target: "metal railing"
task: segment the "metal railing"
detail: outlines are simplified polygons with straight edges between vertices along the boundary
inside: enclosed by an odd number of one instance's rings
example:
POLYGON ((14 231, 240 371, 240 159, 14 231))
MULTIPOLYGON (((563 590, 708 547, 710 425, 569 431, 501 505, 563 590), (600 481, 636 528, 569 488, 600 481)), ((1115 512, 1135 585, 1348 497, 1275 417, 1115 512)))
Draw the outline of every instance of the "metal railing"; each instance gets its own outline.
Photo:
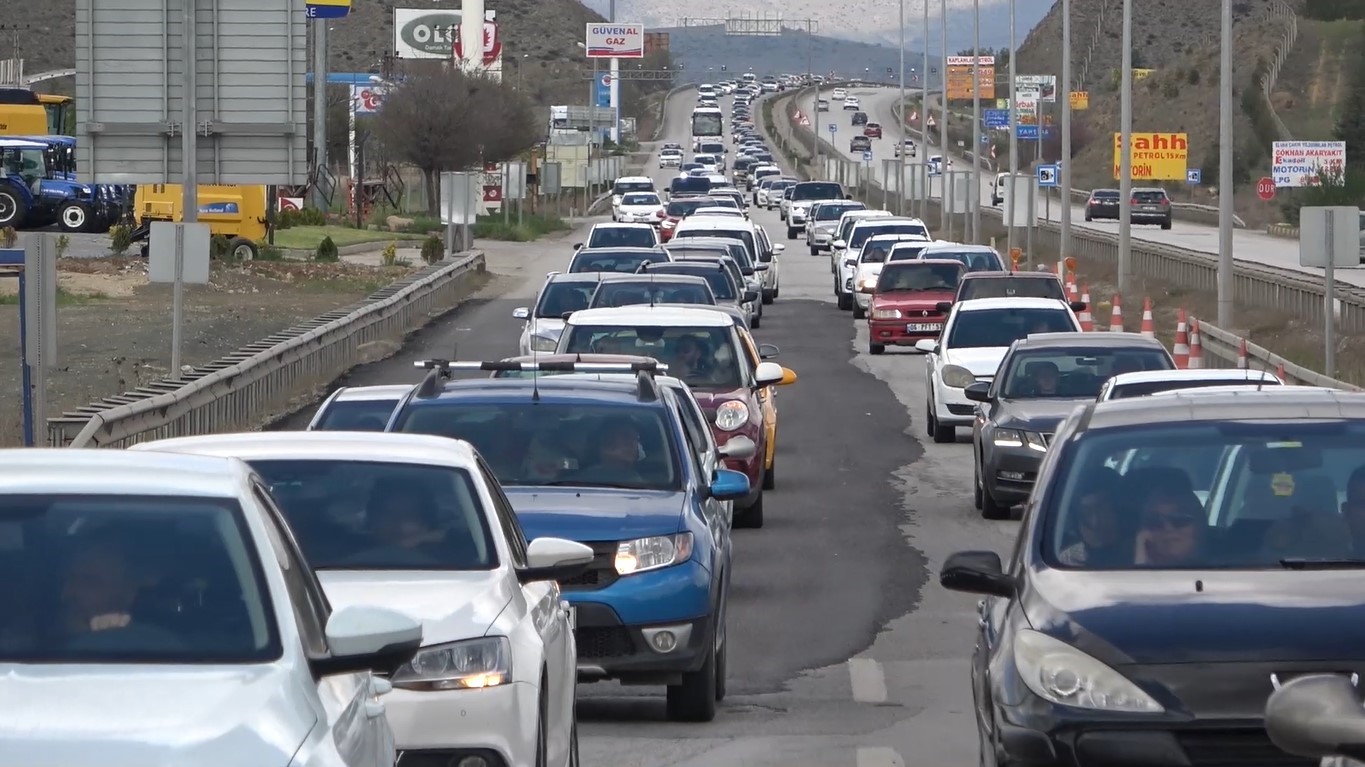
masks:
MULTIPOLYGON (((1246 342, 1248 367, 1274 373, 1282 367, 1285 381, 1289 384, 1328 387, 1351 391, 1362 391, 1361 387, 1333 378, 1292 362, 1254 343, 1246 342)), ((1200 320, 1199 330, 1206 367, 1229 368, 1236 367, 1240 356, 1243 339, 1235 334, 1206 323, 1200 320)))
POLYGON ((144 440, 257 428, 312 400, 321 389, 357 365, 383 357, 397 349, 403 338, 459 304, 469 276, 487 269, 484 254, 475 251, 438 262, 380 290, 352 306, 331 312, 283 331, 179 377, 164 379, 48 419, 49 443, 55 447, 121 447, 144 440))
POLYGON ((1277 0, 1266 12, 1263 18, 1267 20, 1283 19, 1286 27, 1283 37, 1277 46, 1273 60, 1267 63, 1267 69, 1261 77, 1259 84, 1264 105, 1277 133, 1281 140, 1292 140, 1292 135, 1279 116, 1271 96, 1281 70, 1297 40, 1298 32, 1298 22, 1296 13, 1285 3, 1277 0))

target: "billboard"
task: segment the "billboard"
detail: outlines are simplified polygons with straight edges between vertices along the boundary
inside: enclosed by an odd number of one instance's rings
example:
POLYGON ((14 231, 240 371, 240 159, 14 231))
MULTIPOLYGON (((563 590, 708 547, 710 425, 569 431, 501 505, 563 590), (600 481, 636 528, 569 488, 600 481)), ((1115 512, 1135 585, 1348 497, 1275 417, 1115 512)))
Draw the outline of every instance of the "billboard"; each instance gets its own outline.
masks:
POLYGON ((946 96, 949 101, 960 100, 972 100, 978 97, 982 99, 995 99, 995 60, 993 56, 972 57, 968 56, 948 56, 945 61, 946 71, 946 96), (979 65, 980 81, 977 88, 973 88, 973 73, 979 67, 973 65, 979 65))
MULTIPOLYGON (((395 57, 402 59, 424 59, 451 60, 459 44, 459 28, 463 12, 457 10, 431 10, 394 8, 394 45, 395 57)), ((502 45, 497 24, 495 10, 485 10, 483 67, 487 70, 500 72, 502 67, 502 45)))
POLYGON ((1032 98, 1038 101, 1052 103, 1056 101, 1056 75, 1016 75, 1015 82, 1015 90, 1021 99, 1026 92, 1036 94, 1032 98))
MULTIPOLYGON (((1132 159, 1132 179, 1157 181, 1164 180, 1177 180, 1183 182, 1187 180, 1188 146, 1188 135, 1184 133, 1135 133, 1131 135, 1132 159)), ((1116 180, 1121 178, 1122 148, 1122 133, 1114 133, 1113 175, 1116 180)))
POLYGON ((1079 111, 1088 110, 1090 99, 1090 95, 1088 91, 1072 91, 1069 95, 1071 109, 1079 111))
POLYGON ((1343 171, 1346 159, 1346 143, 1338 141, 1273 141, 1272 176, 1275 188, 1295 188, 1319 185, 1321 172, 1338 173, 1343 171))
POLYGON ((670 33, 664 32, 646 32, 644 36, 644 55, 647 56, 657 52, 668 52, 670 48, 670 33))
POLYGON ((613 23, 586 23, 585 49, 587 57, 592 59, 609 58, 643 58, 645 54, 644 24, 625 24, 613 23))

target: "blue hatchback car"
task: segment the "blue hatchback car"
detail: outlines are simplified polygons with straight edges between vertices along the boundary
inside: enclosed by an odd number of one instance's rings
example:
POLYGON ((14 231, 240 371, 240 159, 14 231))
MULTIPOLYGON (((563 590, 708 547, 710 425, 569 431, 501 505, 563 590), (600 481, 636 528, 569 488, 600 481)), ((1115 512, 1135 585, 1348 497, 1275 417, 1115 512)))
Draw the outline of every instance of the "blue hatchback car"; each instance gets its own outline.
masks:
MULTIPOLYGON (((749 493, 746 475, 723 468, 704 423, 679 393, 655 380, 655 363, 626 364, 616 371, 592 364, 591 371, 634 373, 636 378, 587 380, 559 376, 450 380, 451 363, 431 360, 427 377, 395 410, 386 430, 453 437, 472 442, 500 483, 529 540, 544 536, 564 537, 593 546, 598 556, 586 574, 560 585, 575 614, 579 676, 582 681, 618 680, 624 684, 666 685, 668 716, 681 721, 710 721, 725 693, 727 608, 731 557, 729 501, 749 493)), ((524 369, 523 363, 477 363, 477 369, 492 371, 509 364, 524 369)), ((572 363, 560 363, 553 372, 574 372, 572 363)))

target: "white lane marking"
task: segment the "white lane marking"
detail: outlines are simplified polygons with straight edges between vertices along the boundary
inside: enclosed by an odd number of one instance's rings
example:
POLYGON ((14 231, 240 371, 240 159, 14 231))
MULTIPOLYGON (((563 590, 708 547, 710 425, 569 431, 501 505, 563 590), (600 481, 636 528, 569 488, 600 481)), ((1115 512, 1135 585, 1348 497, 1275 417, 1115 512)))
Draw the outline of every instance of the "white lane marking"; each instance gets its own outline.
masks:
POLYGON ((856 754, 856 767, 905 767, 905 763, 895 749, 879 747, 858 747, 856 754))
POLYGON ((886 701, 888 696, 884 672, 880 663, 874 660, 866 658, 851 658, 848 662, 851 684, 854 700, 861 703, 882 703, 886 701))

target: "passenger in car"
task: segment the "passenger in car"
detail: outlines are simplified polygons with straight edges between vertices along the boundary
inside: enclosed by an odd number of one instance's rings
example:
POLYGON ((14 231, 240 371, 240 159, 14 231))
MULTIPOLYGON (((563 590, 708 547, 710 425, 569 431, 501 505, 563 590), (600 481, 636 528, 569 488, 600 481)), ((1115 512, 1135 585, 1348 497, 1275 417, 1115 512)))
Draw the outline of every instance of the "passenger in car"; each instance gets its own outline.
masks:
POLYGON ((1142 508, 1140 529, 1135 537, 1134 562, 1137 566, 1178 567, 1196 562, 1203 552, 1209 528, 1201 505, 1192 491, 1174 485, 1152 487, 1142 508))
POLYGON ((1076 514, 1078 521, 1077 531, 1080 540, 1060 551, 1058 555, 1063 564, 1076 567, 1085 566, 1105 568, 1119 567, 1132 561, 1131 537, 1123 534, 1113 494, 1122 484, 1121 476, 1113 469, 1103 468, 1085 477, 1085 486, 1078 492, 1076 514))
POLYGON ((592 445, 595 455, 592 464, 577 477, 586 482, 608 484, 644 484, 644 479, 638 468, 643 452, 639 429, 633 420, 627 417, 609 419, 598 431, 592 445))
POLYGON ((1354 556, 1365 556, 1365 464, 1354 470, 1349 477, 1344 500, 1340 506, 1341 515, 1351 532, 1354 556))
POLYGON ((373 488, 368 509, 368 522, 378 538, 388 546, 405 549, 415 549, 427 544, 440 541, 443 535, 434 522, 436 510, 432 499, 419 489, 394 482, 378 482, 373 488))
POLYGON ((63 583, 62 598, 66 606, 66 628, 69 636, 78 636, 84 634, 128 627, 132 621, 132 611, 140 590, 140 585, 133 572, 127 552, 116 542, 109 540, 93 540, 80 543, 74 548, 63 583))

